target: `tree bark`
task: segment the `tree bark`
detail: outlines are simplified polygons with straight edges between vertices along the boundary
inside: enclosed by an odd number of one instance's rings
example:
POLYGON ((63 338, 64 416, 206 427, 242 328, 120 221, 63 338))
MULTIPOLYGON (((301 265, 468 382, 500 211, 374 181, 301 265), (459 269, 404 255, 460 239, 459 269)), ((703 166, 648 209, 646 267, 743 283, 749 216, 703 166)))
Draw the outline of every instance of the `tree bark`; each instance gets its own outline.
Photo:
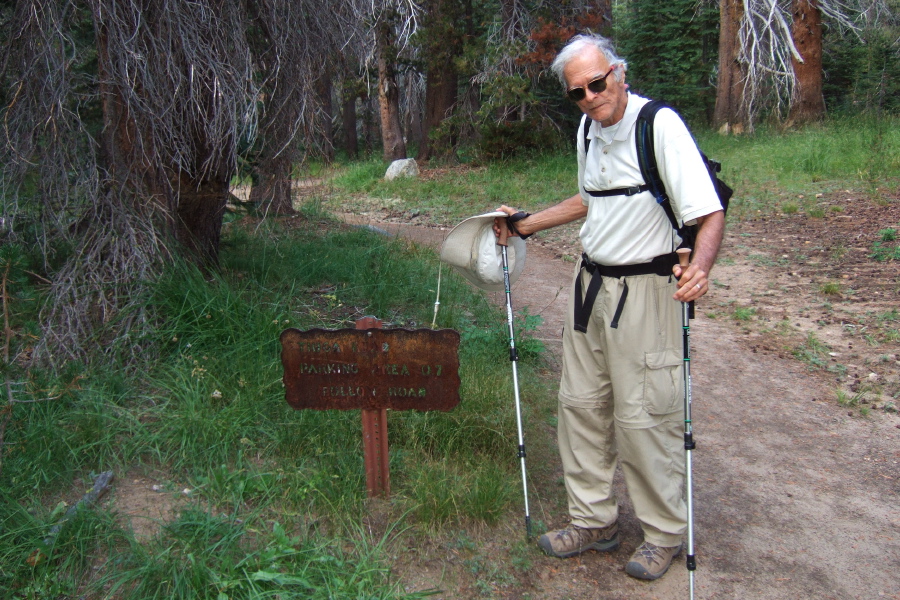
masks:
POLYGON ((749 117, 744 100, 744 84, 746 72, 739 59, 741 48, 739 34, 741 21, 744 13, 742 0, 720 0, 719 65, 719 74, 713 124, 723 133, 733 133, 738 134, 749 128, 749 117))
POLYGON ((407 152, 402 130, 399 103, 399 92, 396 73, 396 53, 394 47, 393 23, 391 18, 387 18, 378 23, 376 44, 378 77, 378 95, 384 160, 388 162, 406 158, 407 152))
POLYGON ((432 132, 441 125, 444 120, 451 115, 454 106, 457 100, 457 92, 458 74, 452 60, 448 60, 444 64, 428 72, 426 83, 426 97, 423 127, 422 143, 417 159, 423 161, 427 160, 434 156, 446 157, 453 153, 454 137, 450 132, 438 138, 433 138, 432 132))
POLYGON ((822 23, 818 0, 793 0, 792 7, 793 22, 792 27, 792 37, 795 45, 802 57, 802 63, 793 56, 792 65, 795 76, 795 88, 788 120, 788 124, 801 124, 821 120, 825 114, 825 106, 823 92, 823 82, 822 23))
POLYGON ((260 96, 262 110, 259 151, 253 167, 253 184, 249 200, 259 205, 264 214, 284 215, 294 213, 291 186, 292 169, 299 153, 296 138, 297 125, 301 120, 307 89, 306 80, 308 76, 298 58, 290 55, 289 49, 298 45, 292 29, 298 27, 296 14, 290 11, 279 11, 276 6, 263 3, 249 3, 248 15, 255 26, 254 35, 249 37, 249 44, 255 55, 260 76, 267 83, 260 96))
POLYGON ((343 137, 344 147, 347 154, 350 158, 357 158, 359 153, 357 127, 357 109, 356 107, 357 95, 355 91, 349 89, 345 86, 343 91, 342 114, 343 137))
POLYGON ((446 157, 452 155, 455 142, 452 132, 448 132, 436 139, 432 132, 441 125, 444 120, 451 115, 458 98, 458 84, 459 76, 456 66, 456 59, 462 54, 465 30, 459 23, 466 23, 467 4, 458 0, 431 0, 427 5, 426 42, 423 46, 427 71, 425 106, 422 139, 417 159, 424 162, 433 156, 446 157))
MULTIPOLYGON (((202 131, 195 130, 192 146, 194 150, 193 164, 186 168, 171 171, 170 180, 175 193, 171 195, 170 213, 174 216, 174 237, 196 262, 203 266, 218 266, 222 222, 229 191, 230 178, 233 172, 232 166, 219 155, 213 141, 202 131)), ((207 111, 212 112, 214 82, 207 79, 204 86, 205 92, 203 100, 207 105, 207 111)), ((198 76, 201 81, 208 76, 203 74, 198 76)), ((230 141, 222 140, 230 146, 230 141)))
POLYGON ((268 156, 261 160, 254 170, 254 180, 250 195, 249 200, 261 206, 264 213, 269 214, 282 215, 294 213, 291 192, 291 160, 285 156, 272 157, 268 156))
POLYGON ((174 208, 175 220, 174 236, 194 257, 199 258, 201 264, 210 265, 217 265, 221 235, 221 229, 229 186, 229 177, 220 175, 199 182, 182 172, 180 179, 180 191, 177 204, 174 208))
MULTIPOLYGON (((155 136, 141 129, 140 123, 130 112, 121 90, 112 75, 106 25, 96 12, 95 18, 98 66, 101 104, 104 126, 100 144, 100 162, 104 165, 109 176, 106 183, 112 189, 122 190, 114 195, 122 201, 131 196, 132 209, 141 211, 144 205, 160 204, 166 206, 164 227, 197 264, 213 265, 218 262, 220 237, 228 187, 228 169, 215 158, 216 154, 199 131, 191 144, 196 152, 197 173, 204 172, 204 176, 192 176, 184 171, 165 173, 159 165, 152 164, 151 159, 159 157, 155 136), (209 169, 198 168, 208 159, 212 162, 209 169), (145 202, 149 198, 155 198, 157 202, 145 202)), ((211 86, 197 88, 211 90, 211 86)))
POLYGON ((142 191, 157 199, 157 206, 169 206, 173 201, 171 187, 165 184, 166 177, 150 164, 148 158, 156 154, 153 148, 156 139, 145 131, 139 131, 138 122, 130 113, 127 103, 113 73, 107 26, 95 13, 95 41, 97 52, 98 85, 103 127, 99 137, 98 152, 98 164, 107 174, 107 186, 130 191, 134 196, 134 202, 138 202, 137 197, 142 191), (143 147, 135 146, 139 139, 143 147))
POLYGON ((330 65, 326 64, 323 68, 322 74, 316 82, 316 87, 318 103, 317 119, 320 132, 322 148, 321 149, 324 160, 328 164, 332 163, 334 159, 334 138, 332 122, 333 112, 332 93, 333 89, 332 80, 332 71, 330 65))

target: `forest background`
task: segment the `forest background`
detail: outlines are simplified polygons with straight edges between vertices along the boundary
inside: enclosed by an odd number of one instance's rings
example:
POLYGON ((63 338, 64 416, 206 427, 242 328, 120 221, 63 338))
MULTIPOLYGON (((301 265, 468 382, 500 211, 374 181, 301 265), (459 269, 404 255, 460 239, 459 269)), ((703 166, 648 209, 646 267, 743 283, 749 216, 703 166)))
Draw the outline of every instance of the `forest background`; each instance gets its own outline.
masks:
MULTIPOLYGON (((394 159, 413 157, 430 168, 507 168, 502 186, 541 177, 558 190, 566 170, 527 174, 533 159, 568 166, 578 116, 546 66, 572 34, 590 30, 611 36, 628 62, 631 90, 673 104, 699 135, 734 140, 782 138, 799 132, 837 154, 844 126, 873 124, 872 158, 854 175, 873 185, 896 180, 897 158, 889 133, 900 109, 900 4, 895 0, 664 0, 530 2, 523 0, 264 1, 238 0, 7 0, 0 2, 0 276, 4 325, 0 425, 0 586, 20 598, 93 594, 236 597, 330 589, 353 598, 362 587, 389 598, 401 595, 381 555, 392 530, 362 531, 356 518, 363 503, 358 463, 341 448, 358 447, 358 425, 352 418, 290 413, 284 405, 274 344, 279 328, 346 325, 353 313, 380 314, 398 326, 430 322, 431 291, 416 285, 418 268, 434 262, 433 254, 342 229, 327 218, 320 202, 298 206, 296 183, 375 164, 379 174, 394 159), (168 527, 145 538, 102 510, 52 533, 80 488, 106 467, 133 474, 154 472, 184 504, 168 527), (233 228, 235 208, 248 213, 252 223, 233 228)), ((464 396, 481 409, 452 416, 403 415, 391 433, 401 500, 388 511, 390 523, 401 523, 406 509, 429 528, 460 519, 492 527, 509 511, 512 471, 476 458, 506 456, 512 434, 493 370, 479 367, 504 339, 491 306, 450 280, 439 325, 463 331, 464 396)), ((538 391, 539 343, 522 343, 526 386, 538 391)), ((878 248, 895 253, 896 228, 885 228, 878 248)), ((511 560, 529 560, 525 547, 513 546, 511 560)), ((355 211, 350 192, 341 210, 355 211)))
MULTIPOLYGON (((897 0, 724 0, 718 3, 680 0, 530 2, 465 0, 338 2, 325 8, 318 2, 163 1, 91 2, 35 0, 0 3, 4 48, 0 102, 3 121, 0 228, 5 241, 38 252, 41 275, 53 283, 34 356, 53 363, 51 356, 81 359, 97 330, 127 312, 140 288, 177 255, 201 264, 217 264, 223 219, 234 177, 251 179, 250 200, 272 215, 293 212, 290 181, 312 161, 332 162, 338 155, 351 159, 380 149, 385 162, 414 155, 421 163, 488 161, 528 152, 553 151, 570 146, 577 116, 546 69, 559 47, 578 30, 612 35, 632 66, 627 77, 633 91, 669 102, 696 128, 710 126, 724 134, 751 133, 760 122, 790 129, 832 118, 893 114, 899 103, 897 0)), ((125 331, 149 317, 139 309, 125 331)))

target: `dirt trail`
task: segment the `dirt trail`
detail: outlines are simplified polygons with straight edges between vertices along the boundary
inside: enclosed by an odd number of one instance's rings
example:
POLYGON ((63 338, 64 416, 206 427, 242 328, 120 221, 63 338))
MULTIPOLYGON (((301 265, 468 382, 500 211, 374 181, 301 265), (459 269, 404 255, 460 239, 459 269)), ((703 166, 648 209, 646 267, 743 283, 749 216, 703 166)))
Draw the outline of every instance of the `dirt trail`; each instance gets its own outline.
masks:
MULTIPOLYGON (((698 560, 697 599, 900 599, 900 431, 894 414, 874 413, 867 418, 836 403, 833 385, 798 361, 775 352, 756 352, 759 340, 728 320, 707 318, 702 305, 692 326, 694 431, 698 446, 694 453, 695 541, 698 560)), ((611 555, 592 553, 565 561, 537 555, 526 581, 502 589, 501 598, 620 600, 626 598, 687 598, 687 573, 681 559, 662 580, 649 583, 636 581, 622 572, 624 562, 642 539, 621 481, 617 486, 622 509, 621 548, 611 555)), ((573 263, 567 252, 530 242, 526 268, 512 293, 515 309, 541 314, 544 321, 537 335, 554 351, 561 332, 573 263)), ((437 246, 448 230, 379 222, 376 227, 437 246)), ((753 270, 723 267, 713 274, 726 281, 729 293, 751 295, 752 289, 734 289, 735 285, 754 286, 753 270)), ((430 584, 448 591, 438 598, 480 598, 473 590, 450 592, 447 579, 430 584)), ((553 528, 567 524, 564 514, 542 514, 537 517, 553 528)), ((741 241, 730 232, 724 248, 736 248, 741 241)), ((713 305, 716 289, 703 303, 713 305)), ((553 478, 562 475, 557 463, 553 478)))

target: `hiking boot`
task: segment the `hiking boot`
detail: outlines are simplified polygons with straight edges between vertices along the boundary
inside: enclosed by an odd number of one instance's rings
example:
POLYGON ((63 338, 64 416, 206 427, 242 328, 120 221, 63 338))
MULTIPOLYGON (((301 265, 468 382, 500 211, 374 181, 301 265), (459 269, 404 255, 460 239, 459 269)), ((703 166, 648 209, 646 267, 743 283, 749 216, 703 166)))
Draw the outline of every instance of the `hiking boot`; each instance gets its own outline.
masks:
POLYGON ((548 555, 560 558, 568 558, 590 550, 609 552, 616 550, 619 545, 617 534, 618 527, 616 522, 606 527, 598 528, 584 528, 572 525, 565 529, 547 532, 539 538, 538 545, 548 555))
POLYGON ((645 541, 634 552, 625 568, 626 572, 633 577, 644 580, 655 580, 662 576, 668 569, 672 561, 681 551, 682 545, 671 547, 661 547, 645 541))

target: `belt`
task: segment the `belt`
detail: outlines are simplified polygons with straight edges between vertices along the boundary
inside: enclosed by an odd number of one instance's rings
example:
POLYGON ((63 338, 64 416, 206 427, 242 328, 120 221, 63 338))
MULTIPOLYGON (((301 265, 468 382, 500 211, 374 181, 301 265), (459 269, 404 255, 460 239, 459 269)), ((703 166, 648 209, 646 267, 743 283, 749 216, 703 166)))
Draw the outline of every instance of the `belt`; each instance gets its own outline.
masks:
MULTIPOLYGON (((606 266, 595 263, 583 252, 582 256, 579 274, 576 278, 574 305, 574 330, 582 332, 586 332, 587 325, 598 293, 604 277, 620 278, 639 275, 654 274, 661 276, 672 276, 672 266, 678 264, 677 253, 673 253, 657 256, 649 262, 630 265, 606 266), (591 280, 582 299, 581 270, 587 270, 591 275, 591 280)), ((610 326, 612 328, 618 328, 619 321, 628 293, 628 286, 626 281, 610 326)))

